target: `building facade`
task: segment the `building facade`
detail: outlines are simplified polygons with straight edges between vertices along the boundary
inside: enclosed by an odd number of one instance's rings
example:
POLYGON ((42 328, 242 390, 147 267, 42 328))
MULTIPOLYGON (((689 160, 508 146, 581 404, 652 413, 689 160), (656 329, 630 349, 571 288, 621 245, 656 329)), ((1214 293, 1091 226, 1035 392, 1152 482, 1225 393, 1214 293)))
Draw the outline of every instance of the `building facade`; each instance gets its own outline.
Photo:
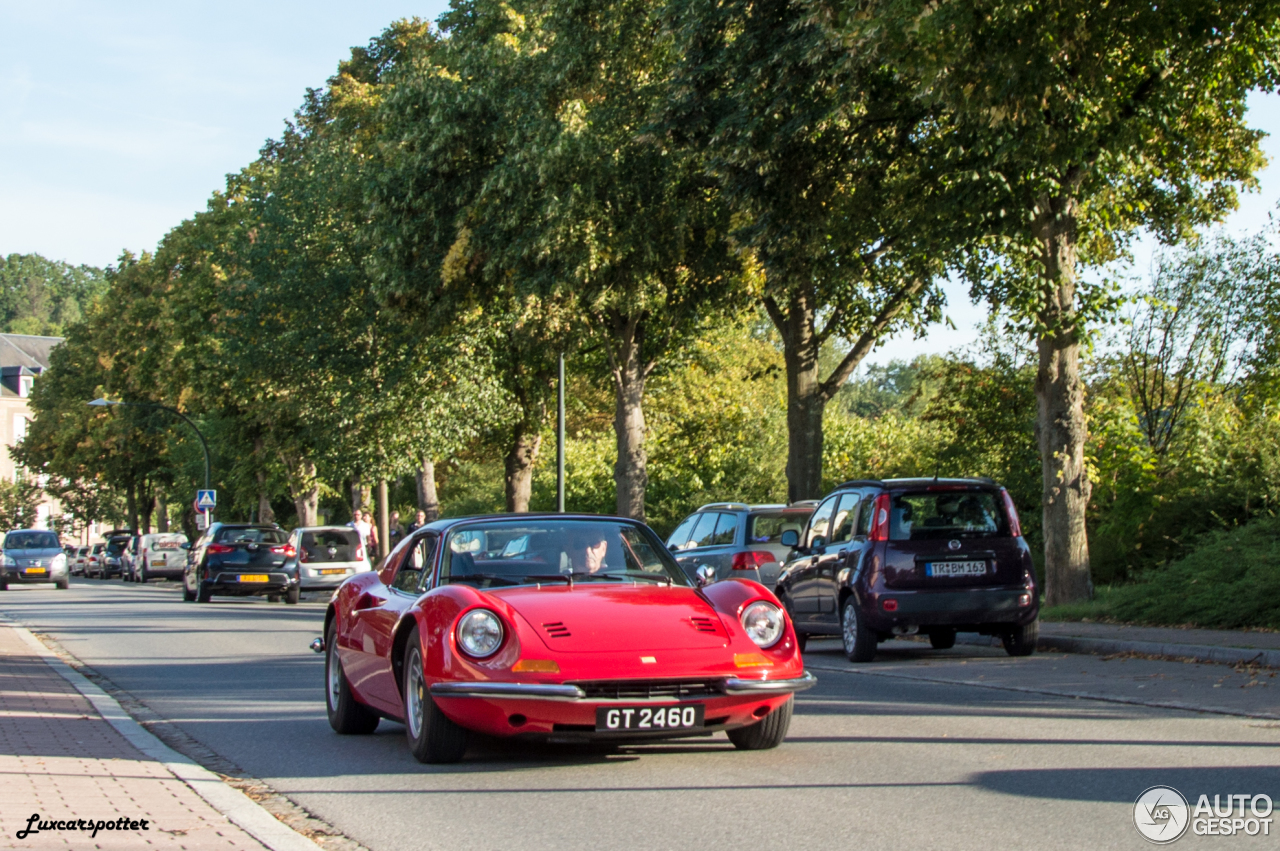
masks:
MULTIPOLYGON (((22 473, 7 450, 24 437, 31 418, 28 402, 32 386, 39 376, 49 368, 49 357, 52 350, 64 338, 8 334, 0 334, 0 440, 5 447, 0 453, 0 476, 7 481, 15 481, 22 473)), ((38 508, 38 528, 49 528, 49 520, 57 508, 47 497, 38 508)))

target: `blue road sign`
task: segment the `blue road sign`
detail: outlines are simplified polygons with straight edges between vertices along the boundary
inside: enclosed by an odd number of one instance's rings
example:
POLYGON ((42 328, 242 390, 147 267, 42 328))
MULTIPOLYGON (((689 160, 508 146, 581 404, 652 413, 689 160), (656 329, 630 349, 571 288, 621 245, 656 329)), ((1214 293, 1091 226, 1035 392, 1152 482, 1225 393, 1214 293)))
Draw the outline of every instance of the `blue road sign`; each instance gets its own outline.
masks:
POLYGON ((198 489, 196 497, 196 505, 199 510, 205 511, 216 507, 216 490, 210 489, 198 489))

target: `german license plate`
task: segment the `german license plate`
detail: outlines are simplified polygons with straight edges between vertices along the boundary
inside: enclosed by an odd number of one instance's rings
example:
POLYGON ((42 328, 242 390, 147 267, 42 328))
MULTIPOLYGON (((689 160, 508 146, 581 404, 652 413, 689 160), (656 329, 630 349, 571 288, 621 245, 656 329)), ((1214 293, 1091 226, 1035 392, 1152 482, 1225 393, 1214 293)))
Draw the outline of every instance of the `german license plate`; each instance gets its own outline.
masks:
POLYGON ((926 575, 931 577, 944 576, 982 576, 987 572, 987 566, 985 561, 948 561, 944 562, 932 562, 926 563, 926 575))
POLYGON ((674 731, 700 728, 704 726, 704 705, 693 705, 654 707, 597 707, 596 730, 600 732, 631 731, 674 731))
POLYGON ((43 567, 34 567, 30 568, 26 568, 22 571, 27 575, 42 575, 47 573, 47 569, 43 567))
POLYGON ((269 581, 269 576, 264 574, 243 574, 238 576, 238 581, 242 583, 265 583, 269 581))
POLYGON ((341 569, 321 569, 317 572, 322 575, 329 575, 342 574, 346 573, 346 569, 345 568, 341 569))

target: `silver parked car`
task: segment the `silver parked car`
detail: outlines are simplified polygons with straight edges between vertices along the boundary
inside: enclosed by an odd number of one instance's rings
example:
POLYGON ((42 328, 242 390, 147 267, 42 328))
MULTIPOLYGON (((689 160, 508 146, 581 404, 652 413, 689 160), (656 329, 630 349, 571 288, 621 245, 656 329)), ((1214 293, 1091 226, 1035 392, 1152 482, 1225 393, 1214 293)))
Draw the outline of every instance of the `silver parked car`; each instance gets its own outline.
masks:
POLYGON ((295 552, 283 566, 302 591, 333 589, 349 576, 372 569, 358 530, 347 526, 296 527, 290 534, 289 543, 295 552))
POLYGON ((7 590, 9 583, 54 583, 57 588, 65 590, 69 585, 69 567, 66 555, 56 533, 46 530, 15 530, 7 533, 3 543, 3 552, 0 556, 0 590, 7 590))
POLYGON ((704 505, 682 522, 668 539, 667 545, 689 577, 697 583, 699 567, 712 568, 715 581, 736 577, 754 580, 772 589, 776 584, 782 565, 791 549, 781 544, 781 535, 788 530, 802 531, 817 502, 805 501, 788 506, 779 504, 753 505, 729 502, 704 505))
POLYGON ((178 579, 182 577, 186 561, 186 553, 182 546, 188 542, 186 535, 179 532, 145 534, 137 539, 137 552, 131 561, 132 581, 144 583, 151 579, 161 578, 178 579))

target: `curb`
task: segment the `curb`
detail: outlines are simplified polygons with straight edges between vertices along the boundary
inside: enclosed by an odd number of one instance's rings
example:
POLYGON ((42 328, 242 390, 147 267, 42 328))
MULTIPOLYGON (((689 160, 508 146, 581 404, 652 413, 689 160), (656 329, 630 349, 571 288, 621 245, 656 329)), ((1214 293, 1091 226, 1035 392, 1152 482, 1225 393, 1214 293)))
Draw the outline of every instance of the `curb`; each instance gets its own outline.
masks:
MULTIPOLYGON (((1178 660, 1232 665, 1241 664, 1280 668, 1280 651, 1263 649, 1108 639, 1055 635, 1046 635, 1042 633, 1039 638, 1037 649, 1092 655, 1112 655, 1128 653, 1178 660)), ((986 646, 999 646, 999 639, 973 634, 961 634, 956 637, 959 644, 986 646)))
POLYGON ((91 703, 96 711, 132 745, 146 756, 160 763, 176 777, 184 782, 211 806, 272 851, 322 851, 320 846, 288 827, 242 792, 227 784, 216 774, 170 748, 130 717, 116 700, 61 660, 26 628, 0 615, 0 624, 12 628, 29 647, 91 703))

